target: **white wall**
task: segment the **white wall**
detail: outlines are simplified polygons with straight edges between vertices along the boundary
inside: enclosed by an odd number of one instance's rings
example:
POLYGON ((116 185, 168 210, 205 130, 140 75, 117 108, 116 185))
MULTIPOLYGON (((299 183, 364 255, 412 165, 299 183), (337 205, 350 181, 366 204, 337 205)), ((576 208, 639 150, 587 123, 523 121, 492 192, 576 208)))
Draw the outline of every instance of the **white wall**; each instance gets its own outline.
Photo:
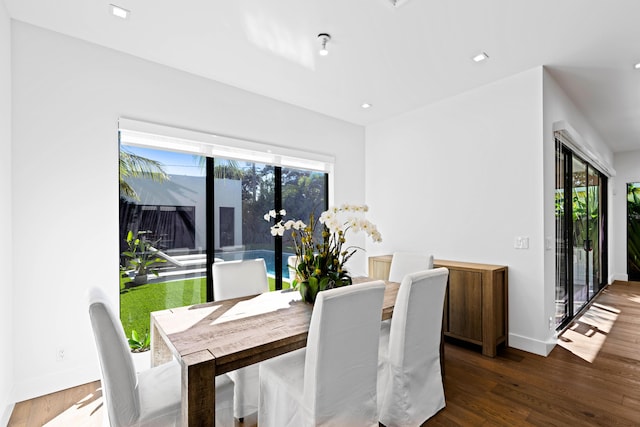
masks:
POLYGON ((613 206, 613 214, 610 219, 610 223, 613 235, 612 239, 614 243, 610 247, 610 253, 614 253, 613 267, 614 275, 613 279, 622 280, 628 280, 627 261, 627 233, 626 220, 627 206, 626 201, 627 183, 640 182, 640 150, 636 151, 615 153, 614 160, 614 166, 617 174, 610 184, 611 203, 613 206))
POLYGON ((0 201, 0 243, 0 270, 3 276, 0 285, 0 340, 3 344, 3 351, 0 351, 0 425, 8 421, 10 396, 14 382, 13 371, 13 353, 7 349, 12 348, 13 338, 12 326, 13 322, 13 302, 12 249, 12 235, 11 220, 12 214, 11 203, 12 195, 11 184, 12 180, 11 153, 11 32, 11 22, 3 1, 0 4, 0 201))
POLYGON ((107 49, 22 23, 13 24, 13 106, 14 229, 15 303, 15 361, 16 401, 96 379, 98 375, 97 359, 86 313, 85 292, 89 286, 100 286, 116 303, 118 296, 118 149, 116 136, 117 120, 120 116, 327 153, 335 156, 335 202, 362 202, 364 198, 364 132, 363 128, 107 49), (55 351, 58 346, 65 348, 65 360, 56 362, 55 351))
POLYGON ((396 250, 431 250, 436 258, 505 265, 509 266, 509 345, 539 354, 548 354, 550 334, 545 314, 543 263, 544 245, 543 224, 542 68, 536 68, 368 127, 366 131, 366 193, 372 219, 382 233, 384 241, 380 246, 368 245, 368 255, 391 253, 396 250), (529 250, 514 249, 515 236, 529 236, 529 250))
MULTIPOLYGON (((544 100, 544 130, 542 143, 544 148, 544 178, 545 200, 544 213, 545 235, 552 243, 552 250, 545 251, 545 264, 544 268, 545 288, 545 310, 547 319, 555 315, 555 282, 556 260, 555 243, 556 239, 555 230, 555 201, 554 197, 555 185, 555 139, 553 131, 553 123, 560 121, 567 122, 579 135, 580 142, 597 154, 600 160, 609 165, 613 165, 613 153, 606 143, 567 95, 549 72, 545 69, 543 74, 544 100)), ((616 214, 616 209, 612 204, 612 193, 610 185, 609 192, 609 204, 608 208, 610 214, 608 231, 609 235, 609 261, 608 266, 610 277, 616 273, 614 262, 618 255, 612 250, 615 238, 613 231, 616 214)))

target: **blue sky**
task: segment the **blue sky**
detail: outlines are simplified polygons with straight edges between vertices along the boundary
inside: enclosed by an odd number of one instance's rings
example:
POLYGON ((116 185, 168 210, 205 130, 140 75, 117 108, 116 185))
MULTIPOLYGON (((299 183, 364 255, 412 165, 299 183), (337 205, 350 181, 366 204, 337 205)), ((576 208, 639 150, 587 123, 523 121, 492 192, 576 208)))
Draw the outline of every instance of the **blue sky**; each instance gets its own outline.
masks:
POLYGON ((204 176, 204 168, 198 164, 198 156, 194 155, 148 148, 137 147, 123 144, 122 147, 127 151, 137 155, 162 162, 165 172, 171 175, 204 176))

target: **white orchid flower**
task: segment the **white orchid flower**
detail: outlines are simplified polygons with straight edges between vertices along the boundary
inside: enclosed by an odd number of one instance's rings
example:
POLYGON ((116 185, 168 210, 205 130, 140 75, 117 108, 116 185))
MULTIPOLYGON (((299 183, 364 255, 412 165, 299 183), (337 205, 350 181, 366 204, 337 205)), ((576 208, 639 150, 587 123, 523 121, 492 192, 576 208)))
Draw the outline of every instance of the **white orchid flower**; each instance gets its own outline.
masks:
POLYGON ((319 222, 323 224, 325 224, 328 222, 330 222, 335 219, 335 215, 333 212, 329 211, 323 211, 319 218, 319 222))
POLYGON ((329 228, 330 232, 335 233, 341 230, 341 225, 339 221, 335 218, 330 219, 332 220, 326 221, 328 222, 324 224, 329 228))
POLYGON ((279 222, 273 225, 270 230, 271 231, 271 235, 274 236, 278 235, 279 236, 283 236, 285 229, 282 221, 279 221, 279 222))

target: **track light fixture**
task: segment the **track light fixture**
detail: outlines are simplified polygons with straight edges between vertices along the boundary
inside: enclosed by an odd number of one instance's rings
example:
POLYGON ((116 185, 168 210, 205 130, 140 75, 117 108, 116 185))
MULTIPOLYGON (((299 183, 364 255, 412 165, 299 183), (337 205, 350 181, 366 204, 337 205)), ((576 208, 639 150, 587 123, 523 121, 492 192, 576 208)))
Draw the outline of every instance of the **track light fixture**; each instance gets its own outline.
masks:
POLYGON ((321 33, 316 37, 320 40, 321 46, 319 52, 318 50, 319 55, 324 56, 328 55, 327 44, 331 39, 330 35, 326 33, 321 33))

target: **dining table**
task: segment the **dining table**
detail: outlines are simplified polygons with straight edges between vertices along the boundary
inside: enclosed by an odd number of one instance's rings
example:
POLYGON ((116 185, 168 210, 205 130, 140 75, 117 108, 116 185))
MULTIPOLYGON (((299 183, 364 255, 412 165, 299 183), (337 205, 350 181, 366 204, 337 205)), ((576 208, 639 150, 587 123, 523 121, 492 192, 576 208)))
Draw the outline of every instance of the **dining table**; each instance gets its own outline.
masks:
MULTIPOLYGON (((151 365, 157 366, 174 358, 181 363, 182 422, 186 426, 215 426, 215 393, 214 380, 216 376, 305 347, 313 306, 302 301, 298 291, 284 290, 243 297, 151 312, 151 365)), ((381 320, 391 319, 400 283, 386 281, 381 320)), ((354 284, 374 280, 366 277, 353 278, 354 284)))

